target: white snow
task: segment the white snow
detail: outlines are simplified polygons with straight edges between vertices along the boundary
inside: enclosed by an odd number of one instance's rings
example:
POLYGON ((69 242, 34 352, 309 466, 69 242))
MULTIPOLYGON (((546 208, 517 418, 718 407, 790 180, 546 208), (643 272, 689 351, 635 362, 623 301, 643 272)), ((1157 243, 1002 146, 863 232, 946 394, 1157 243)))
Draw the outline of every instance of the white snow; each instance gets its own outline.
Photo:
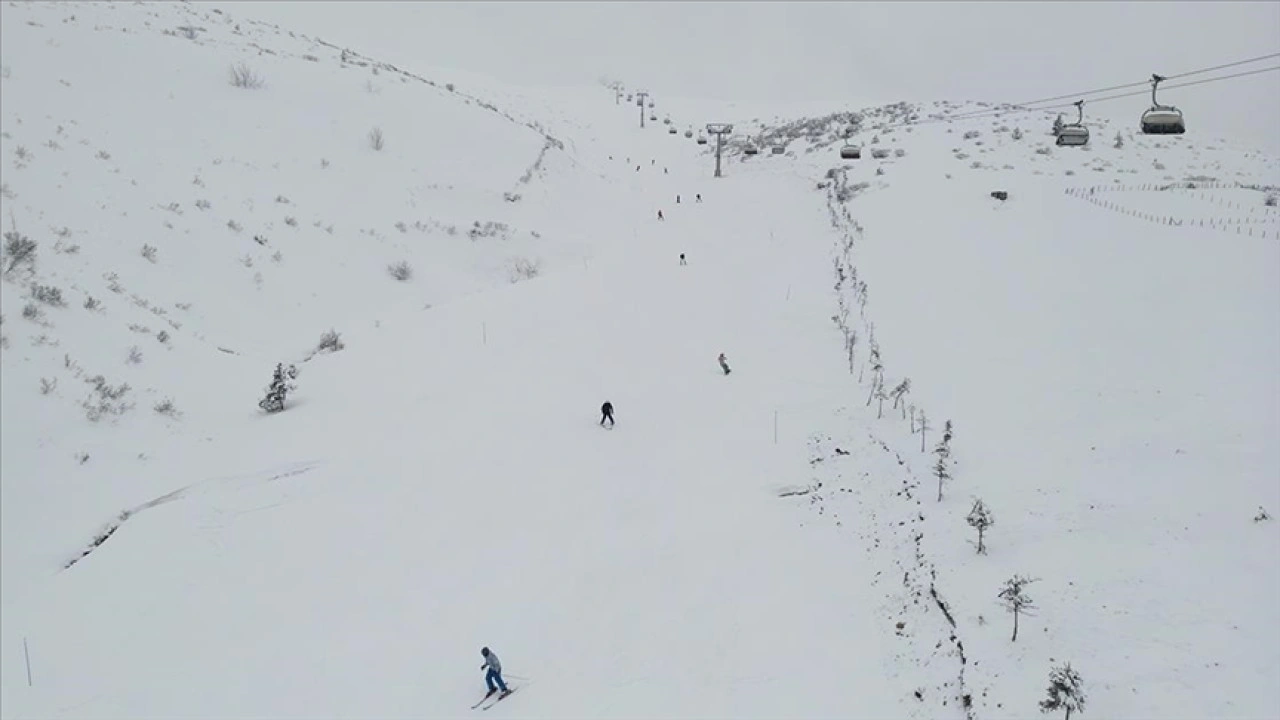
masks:
POLYGON ((1280 216, 1255 187, 1280 185, 1280 164, 1238 142, 1136 135, 1133 124, 1092 123, 1089 148, 1052 148, 1049 113, 936 121, 931 116, 988 110, 958 101, 917 108, 924 123, 865 130, 863 160, 841 163, 834 133, 843 122, 745 160, 740 143, 780 124, 851 108, 775 108, 663 96, 642 131, 634 108, 601 87, 505 87, 480 75, 391 66, 324 41, 252 20, 249 6, 6 3, 0 20, 4 228, 38 243, 34 269, 18 266, 0 284, 0 714, 5 718, 463 717, 484 692, 479 647, 500 654, 507 680, 523 690, 489 713, 498 717, 1023 718, 1037 716, 1052 664, 1069 661, 1084 677, 1086 717, 1280 717, 1280 216), (929 413, 926 448, 954 421, 952 476, 939 500, 907 408, 869 401, 873 335, 891 387, 912 380, 904 403, 929 413), (738 125, 719 180, 684 128, 721 120, 738 125), (1018 572, 1038 607, 1018 631, 995 600, 1001 583, 1018 572), (265 415, 256 406, 277 362, 301 370, 284 413, 265 415), (93 422, 83 406, 100 374, 133 407, 93 422), (987 555, 964 520, 974 496, 992 508, 987 555), (34 284, 61 288, 66 304, 24 318, 34 284), (228 69, 244 61, 266 80, 258 90, 231 87, 228 69), (344 349, 315 353, 322 332, 341 332, 344 349), (617 427, 598 427, 600 403, 616 406, 617 427), (858 333, 851 361, 837 320, 858 333), (386 267, 405 260, 414 274, 406 282, 386 267))

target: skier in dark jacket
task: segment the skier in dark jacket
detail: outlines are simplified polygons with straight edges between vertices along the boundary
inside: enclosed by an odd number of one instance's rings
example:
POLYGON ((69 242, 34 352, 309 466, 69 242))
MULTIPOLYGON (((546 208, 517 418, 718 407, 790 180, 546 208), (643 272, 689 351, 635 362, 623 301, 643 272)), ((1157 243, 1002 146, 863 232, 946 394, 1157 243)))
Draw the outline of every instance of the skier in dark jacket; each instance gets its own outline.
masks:
POLYGON ((611 428, 614 424, 613 409, 611 402, 607 401, 603 403, 601 408, 602 414, 602 418, 599 425, 603 426, 606 419, 607 419, 611 428))
POLYGON ((487 697, 500 689, 503 696, 511 694, 501 676, 502 667, 498 657, 489 648, 485 647, 480 651, 486 662, 481 666, 481 669, 487 669, 486 678, 486 682, 488 686, 488 692, 487 697))

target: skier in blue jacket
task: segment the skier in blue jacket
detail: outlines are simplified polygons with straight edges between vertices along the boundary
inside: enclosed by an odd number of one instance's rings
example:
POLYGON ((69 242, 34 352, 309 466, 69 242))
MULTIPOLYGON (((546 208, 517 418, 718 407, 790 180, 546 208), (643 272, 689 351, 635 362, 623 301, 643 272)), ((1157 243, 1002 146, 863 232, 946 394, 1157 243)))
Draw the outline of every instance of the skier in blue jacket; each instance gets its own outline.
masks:
POLYGON ((503 697, 510 693, 501 676, 501 664, 497 656, 488 647, 484 647, 480 652, 485 659, 485 663, 480 666, 482 670, 487 668, 486 681, 489 690, 486 697, 490 696, 500 689, 503 697))

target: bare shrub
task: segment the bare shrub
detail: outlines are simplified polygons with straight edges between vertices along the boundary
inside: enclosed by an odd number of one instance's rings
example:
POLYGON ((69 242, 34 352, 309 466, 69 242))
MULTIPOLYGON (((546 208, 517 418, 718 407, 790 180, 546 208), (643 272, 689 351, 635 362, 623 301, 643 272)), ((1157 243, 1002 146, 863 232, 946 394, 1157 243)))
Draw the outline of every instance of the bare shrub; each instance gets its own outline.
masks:
POLYGON ((371 147, 376 151, 381 151, 384 147, 385 142, 382 130, 378 127, 374 127, 369 133, 368 137, 371 147))
POLYGON ((162 330, 156 335, 156 340, 163 344, 167 343, 171 336, 166 331, 162 330))
POLYGON ((4 252, 9 264, 5 270, 6 275, 20 265, 25 265, 31 268, 35 266, 37 243, 15 230, 4 233, 4 252))
POLYGON ((42 395, 48 395, 56 389, 57 383, 57 379, 41 378, 40 383, 40 390, 42 395))
POLYGON ((33 302, 29 302, 24 306, 22 314, 24 318, 36 322, 43 320, 43 311, 33 302))
POLYGON ((292 227, 298 227, 298 222, 296 217, 290 216, 286 216, 284 219, 285 224, 292 227))
POLYGON ((525 280, 533 279, 539 276, 541 271, 541 265, 540 261, 521 257, 513 260, 511 265, 510 280, 513 283, 525 280))
POLYGON ((323 334, 318 342, 317 349, 318 352, 336 352, 345 348, 345 344, 341 341, 340 334, 332 329, 323 334))
POLYGON ((131 388, 127 383, 114 387, 110 386, 101 374, 85 381, 94 386, 93 392, 81 403, 86 412, 86 417, 91 421, 96 422, 105 416, 111 415, 120 416, 132 408, 134 404, 125 402, 124 398, 131 388))
POLYGON ((242 62, 232 66, 229 71, 229 79, 232 86, 245 89, 258 89, 262 88, 265 82, 262 76, 245 63, 242 62))
POLYGON ((200 199, 195 202, 195 206, 199 209, 203 210, 207 210, 211 208, 211 203, 206 199, 200 199))
POLYGON ((171 398, 166 398, 153 406, 153 410, 158 414, 169 417, 173 419, 177 419, 181 417, 181 412, 179 411, 171 398))
POLYGON ((412 278, 413 272, 411 267, 407 262, 403 260, 388 266, 388 273, 395 279, 402 282, 407 281, 412 278))
POLYGON ((227 224, 227 227, 234 232, 238 233, 242 231, 243 227, 239 223, 234 220, 230 220, 227 224))
POLYGON ((65 306, 65 301, 59 288, 53 286, 37 285, 32 286, 32 297, 37 301, 44 304, 57 307, 65 306))
POLYGON ((139 364, 142 360, 142 354, 140 348, 135 345, 129 349, 126 362, 129 364, 139 364))
POLYGON ((141 255, 150 262, 155 263, 156 259, 157 250, 155 247, 148 244, 144 244, 141 250, 141 255))
POLYGON ((98 310, 102 307, 101 302, 92 296, 87 296, 83 306, 86 310, 94 311, 98 310))

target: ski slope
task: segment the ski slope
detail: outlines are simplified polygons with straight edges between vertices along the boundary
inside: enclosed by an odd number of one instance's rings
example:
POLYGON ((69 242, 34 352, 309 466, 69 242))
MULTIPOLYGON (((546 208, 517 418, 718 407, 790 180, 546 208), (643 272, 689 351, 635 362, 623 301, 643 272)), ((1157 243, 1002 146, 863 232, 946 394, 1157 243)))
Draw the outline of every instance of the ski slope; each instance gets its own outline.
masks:
MULTIPOLYGON (((487 712, 496 717, 801 717, 1020 718, 1037 715, 1050 665, 1068 659, 1084 676, 1090 717, 1264 718, 1280 714, 1280 573, 1273 560, 1278 523, 1252 517, 1279 508, 1280 225, 1255 185, 1280 185, 1278 161, 1221 139, 1135 137, 1131 128, 1096 123, 1089 150, 1051 148, 1047 118, 975 118, 858 134, 858 142, 904 152, 842 164, 836 126, 786 140, 786 154, 743 157, 735 140, 716 180, 706 148, 668 131, 726 119, 751 136, 819 111, 736 107, 659 95, 653 123, 600 88, 512 88, 463 73, 392 67, 350 48, 200 5, 30 4, 3 7, 2 214, 38 244, 36 265, 4 276, 0 408, 0 713, 6 718, 465 717, 484 691, 479 647, 493 647, 516 694, 487 712), (955 422, 954 464, 940 503, 913 414, 928 411, 930 451, 946 418, 955 422), (1037 609, 1014 642, 995 593, 1013 573, 1033 574, 1037 609), (285 412, 266 416, 254 407, 278 361, 300 369, 285 412), (99 373, 135 406, 93 422, 81 404, 99 373), (912 379, 902 408, 871 400, 870 339, 876 340, 889 386, 912 379), (996 513, 985 556, 974 554, 964 517, 976 495, 996 513), (67 303, 23 317, 33 284, 61 287, 67 303), (228 67, 246 61, 267 80, 253 91, 228 85, 228 67), (843 302, 859 339, 850 358, 836 322, 843 302), (344 349, 316 353, 317 337, 339 330, 344 349), (603 401, 615 404, 617 427, 598 426, 603 401), (414 274, 398 283, 385 266, 404 260, 414 274), (152 411, 166 397, 180 412, 152 411)), ((966 104, 934 103, 919 114, 973 111, 966 104)))

